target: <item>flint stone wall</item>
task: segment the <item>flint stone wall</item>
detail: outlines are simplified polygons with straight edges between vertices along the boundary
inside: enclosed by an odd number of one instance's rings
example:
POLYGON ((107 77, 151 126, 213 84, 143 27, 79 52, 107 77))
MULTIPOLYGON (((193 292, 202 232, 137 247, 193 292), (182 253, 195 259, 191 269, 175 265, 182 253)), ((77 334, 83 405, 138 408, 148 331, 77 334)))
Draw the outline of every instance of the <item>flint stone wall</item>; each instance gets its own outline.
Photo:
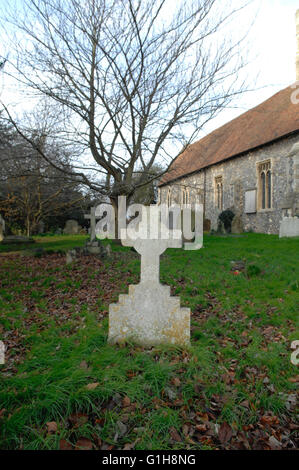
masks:
POLYGON ((223 210, 230 209, 237 215, 241 216, 244 231, 252 231, 261 233, 278 234, 281 220, 286 216, 292 216, 299 215, 299 133, 296 134, 242 155, 209 167, 191 175, 164 186, 160 187, 160 203, 167 203, 168 188, 171 188, 172 196, 172 203, 181 204, 181 191, 183 187, 189 188, 191 204, 198 203, 204 204, 206 218, 211 220, 211 228, 216 230, 218 216, 221 211, 216 207, 215 186, 215 177, 222 176, 223 182, 223 210), (272 209, 261 210, 248 214, 244 212, 245 202, 245 191, 254 189, 258 190, 258 179, 257 164, 266 160, 271 160, 272 182, 272 209))

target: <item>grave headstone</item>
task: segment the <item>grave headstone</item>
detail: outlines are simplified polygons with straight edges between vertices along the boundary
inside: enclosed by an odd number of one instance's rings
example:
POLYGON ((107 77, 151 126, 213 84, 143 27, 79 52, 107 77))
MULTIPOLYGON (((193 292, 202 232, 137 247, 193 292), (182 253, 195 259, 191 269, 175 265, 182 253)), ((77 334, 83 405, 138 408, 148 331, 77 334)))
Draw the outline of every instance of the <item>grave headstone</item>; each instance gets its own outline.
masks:
POLYGON ((99 240, 98 240, 91 241, 87 241, 84 248, 85 252, 91 254, 104 256, 105 254, 105 250, 100 241, 99 240))
POLYGON ((77 256, 77 253, 75 249, 71 249, 73 250, 68 250, 66 254, 66 264, 68 265, 72 263, 76 260, 77 256))
POLYGON ((243 218, 239 215, 235 215, 232 221, 231 228, 231 233, 234 234, 239 234, 243 233, 244 229, 242 219, 243 218))
POLYGON ((97 240, 96 235, 96 222, 98 218, 97 216, 96 218, 96 207, 91 207, 90 210, 90 214, 86 214, 85 213, 84 218, 90 220, 90 226, 88 230, 88 232, 90 236, 90 241, 87 241, 85 247, 86 252, 92 254, 105 256, 106 252, 101 243, 100 240, 97 240))
MULTIPOLYGON (((148 346, 164 343, 183 345, 188 345, 190 341, 190 308, 180 308, 180 298, 170 296, 170 286, 160 284, 159 279, 160 255, 168 248, 177 248, 182 247, 182 234, 179 230, 179 238, 170 238, 177 231, 171 231, 169 239, 150 239, 148 231, 146 237, 139 237, 135 239, 121 237, 122 245, 134 247, 141 256, 141 279, 139 284, 129 286, 129 295, 119 295, 119 303, 109 305, 109 342, 113 343, 122 342, 131 339, 143 345, 148 346)), ((146 218, 148 213, 150 220, 148 227, 153 226, 154 213, 158 206, 150 206, 150 208, 144 208, 141 225, 146 218)))
POLYGON ((227 233, 225 229, 224 223, 220 221, 218 221, 217 233, 221 235, 226 235, 227 233))
POLYGON ((211 228, 211 221, 212 220, 208 219, 205 218, 203 222, 203 231, 206 232, 210 232, 211 228))
POLYGON ((19 244, 34 243, 35 241, 33 238, 24 236, 16 235, 12 235, 10 236, 6 236, 2 241, 3 244, 19 244))
POLYGON ((37 233, 39 234, 43 234, 45 230, 45 223, 43 221, 39 221, 39 222, 37 226, 37 233))
POLYGON ((107 257, 111 257, 112 256, 112 252, 111 245, 109 244, 107 245, 106 246, 106 255, 107 257))
POLYGON ((294 216, 296 217, 284 217, 280 223, 280 227, 279 238, 286 237, 299 237, 299 217, 294 216))
POLYGON ((89 219, 90 221, 90 226, 88 232, 90 236, 90 240, 92 243, 95 239, 96 241, 96 231, 95 233, 96 227, 96 207, 91 207, 90 210, 90 214, 85 214, 84 217, 85 219, 89 219))
POLYGON ((81 227, 76 220, 69 219, 71 220, 67 220, 63 233, 66 235, 76 235, 80 233, 81 227))

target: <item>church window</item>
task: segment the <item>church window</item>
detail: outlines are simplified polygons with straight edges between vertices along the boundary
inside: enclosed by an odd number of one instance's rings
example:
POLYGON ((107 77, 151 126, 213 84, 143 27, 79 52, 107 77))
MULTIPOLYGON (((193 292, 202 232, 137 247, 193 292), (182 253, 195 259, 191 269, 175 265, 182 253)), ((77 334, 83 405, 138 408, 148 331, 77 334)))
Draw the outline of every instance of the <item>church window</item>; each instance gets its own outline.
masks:
POLYGON ((271 165, 271 161, 267 161, 259 164, 258 167, 258 171, 259 185, 258 183, 259 191, 258 200, 260 209, 271 209, 272 205, 272 178, 271 165))
POLYGON ((183 187, 181 191, 181 204, 182 206, 186 206, 186 205, 190 204, 190 193, 189 188, 183 187))
POLYGON ((169 187, 167 195, 167 203, 168 207, 170 207, 172 203, 172 199, 171 190, 169 187))
POLYGON ((219 176, 215 178, 215 197, 216 207, 220 210, 224 209, 223 208, 223 180, 222 176, 219 176))
POLYGON ((266 183, 267 189, 267 208, 271 208, 271 202, 272 196, 271 198, 272 192, 272 187, 271 189, 272 181, 271 170, 268 170, 267 175, 267 185, 266 183))

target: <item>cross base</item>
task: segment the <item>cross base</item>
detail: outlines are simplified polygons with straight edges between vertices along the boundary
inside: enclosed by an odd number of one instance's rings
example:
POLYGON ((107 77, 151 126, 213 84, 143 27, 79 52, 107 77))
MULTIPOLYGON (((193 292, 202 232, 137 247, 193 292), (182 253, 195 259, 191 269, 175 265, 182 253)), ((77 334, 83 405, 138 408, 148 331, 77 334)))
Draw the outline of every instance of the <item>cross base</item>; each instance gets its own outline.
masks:
POLYGON ((180 308, 180 298, 171 296, 170 293, 170 287, 159 283, 147 282, 143 282, 139 284, 129 286, 129 295, 120 294, 118 304, 110 304, 109 309, 109 336, 108 341, 111 343, 120 343, 128 340, 132 340, 145 346, 151 346, 161 344, 190 345, 190 308, 180 308))

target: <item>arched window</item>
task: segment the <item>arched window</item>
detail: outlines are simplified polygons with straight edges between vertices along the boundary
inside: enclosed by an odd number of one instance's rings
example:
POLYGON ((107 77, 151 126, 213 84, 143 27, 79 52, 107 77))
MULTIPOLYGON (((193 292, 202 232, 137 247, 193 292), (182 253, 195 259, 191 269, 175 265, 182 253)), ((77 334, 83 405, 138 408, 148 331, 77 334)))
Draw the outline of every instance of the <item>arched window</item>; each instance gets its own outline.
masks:
POLYGON ((261 183, 262 201, 262 209, 265 209, 266 207, 266 179, 265 174, 263 171, 261 174, 261 183))
POLYGON ((186 188, 186 204, 189 205, 190 203, 190 192, 189 188, 186 188))
POLYGON ((167 197, 167 203, 168 207, 170 207, 172 202, 171 191, 170 187, 168 190, 167 197))
POLYGON ((215 178, 215 186, 216 192, 215 196, 216 202, 216 207, 220 210, 224 209, 223 208, 223 183, 222 176, 220 176, 215 178))
POLYGON ((181 190, 181 205, 184 206, 186 205, 186 189, 184 186, 181 190))
POLYGON ((267 175, 266 183, 267 191, 267 208, 271 208, 272 204, 271 205, 272 197, 272 179, 271 170, 268 170, 267 175))
POLYGON ((272 181, 271 160, 263 162, 258 165, 259 184, 258 185, 259 190, 258 193, 258 205, 260 209, 271 209, 272 205, 272 181))
POLYGON ((190 204, 190 192, 189 188, 183 187, 181 191, 181 204, 182 206, 186 206, 186 205, 190 204))

